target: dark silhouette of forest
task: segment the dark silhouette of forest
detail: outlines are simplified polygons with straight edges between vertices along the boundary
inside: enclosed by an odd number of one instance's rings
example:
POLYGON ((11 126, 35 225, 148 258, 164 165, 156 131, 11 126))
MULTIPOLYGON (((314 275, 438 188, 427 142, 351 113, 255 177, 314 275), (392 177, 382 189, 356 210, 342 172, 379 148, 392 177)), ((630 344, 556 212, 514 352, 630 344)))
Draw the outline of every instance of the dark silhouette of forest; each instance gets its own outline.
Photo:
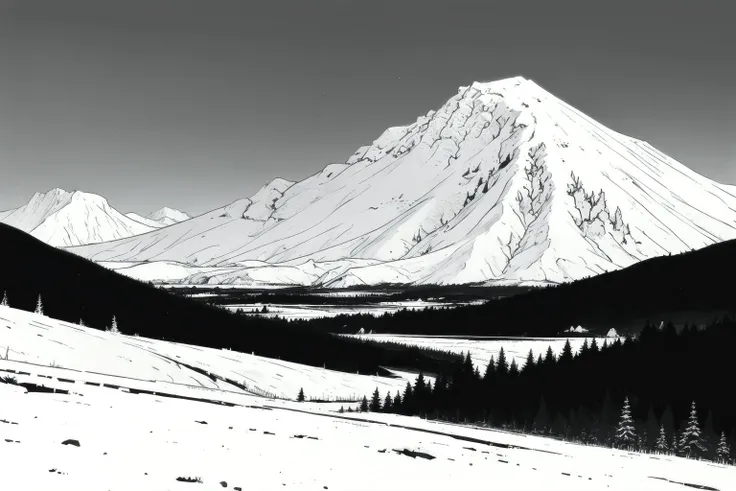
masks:
POLYGON ((73 254, 47 245, 27 234, 4 224, 0 224, 0 239, 4 260, 0 273, 0 296, 4 292, 11 307, 34 311, 40 294, 46 316, 74 323, 82 322, 90 327, 102 330, 109 328, 114 315, 121 333, 215 348, 223 348, 343 371, 388 375, 384 367, 437 371, 444 365, 455 361, 458 356, 448 353, 393 344, 376 344, 331 335, 308 327, 293 325, 283 321, 237 316, 226 311, 175 295, 118 274, 73 254))
POLYGON ((736 296, 727 288, 723 288, 718 278, 736 277, 736 241, 727 241, 695 251, 645 260, 622 270, 606 273, 571 283, 542 288, 490 301, 483 305, 452 308, 433 308, 422 311, 402 311, 377 317, 369 315, 342 316, 293 322, 328 332, 354 333, 363 327, 366 332, 403 334, 501 336, 555 336, 572 326, 581 325, 594 333, 603 334, 613 327, 620 334, 638 332, 647 320, 669 319, 679 325, 685 322, 704 324, 726 314, 736 315, 736 296))
POLYGON ((507 360, 503 351, 485 367, 475 367, 469 354, 453 371, 438 374, 434 386, 421 375, 401 393, 382 395, 377 391, 363 399, 362 410, 393 412, 461 423, 474 423, 547 435, 574 441, 651 452, 672 453, 688 457, 726 461, 725 449, 736 447, 736 366, 731 358, 736 341, 736 319, 724 318, 703 329, 687 325, 679 333, 671 322, 659 327, 647 323, 636 339, 608 341, 600 338, 584 345, 575 355, 568 342, 557 358, 549 348, 544 355, 529 354, 522 366, 507 360))

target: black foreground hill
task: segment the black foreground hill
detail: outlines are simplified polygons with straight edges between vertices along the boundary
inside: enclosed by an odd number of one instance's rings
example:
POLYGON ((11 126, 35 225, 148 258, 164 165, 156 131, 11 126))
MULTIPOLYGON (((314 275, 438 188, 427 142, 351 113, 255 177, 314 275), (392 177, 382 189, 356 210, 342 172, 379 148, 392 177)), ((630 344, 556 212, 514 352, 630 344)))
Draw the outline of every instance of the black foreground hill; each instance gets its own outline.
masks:
POLYGON ((736 239, 677 255, 648 259, 624 269, 565 284, 553 286, 490 301, 483 305, 419 311, 403 311, 377 318, 368 315, 315 320, 308 322, 314 327, 331 332, 355 332, 362 327, 380 333, 497 336, 554 336, 571 327, 581 325, 599 335, 614 327, 620 334, 638 332, 648 321, 704 324, 728 314, 736 315, 736 296, 731 285, 736 277, 736 239))
POLYGON ((149 285, 130 279, 73 254, 50 246, 15 228, 0 223, 0 239, 3 261, 0 271, 0 295, 6 292, 10 307, 33 311, 41 294, 45 315, 77 324, 81 319, 89 328, 106 329, 115 315, 121 333, 215 348, 228 348, 238 351, 355 373, 387 373, 379 367, 392 367, 435 372, 456 362, 462 358, 442 352, 390 344, 378 345, 335 336, 276 320, 244 317, 182 297, 173 295, 149 285))

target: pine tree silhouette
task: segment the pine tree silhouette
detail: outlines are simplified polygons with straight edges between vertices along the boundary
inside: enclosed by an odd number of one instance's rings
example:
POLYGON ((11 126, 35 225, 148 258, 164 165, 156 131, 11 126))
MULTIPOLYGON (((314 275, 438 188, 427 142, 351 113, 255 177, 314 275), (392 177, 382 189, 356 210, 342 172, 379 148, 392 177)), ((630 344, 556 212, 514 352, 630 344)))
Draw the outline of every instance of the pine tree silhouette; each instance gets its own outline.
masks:
POLYGON ((376 388, 373 394, 370 402, 369 409, 372 412, 379 412, 381 409, 381 401, 380 394, 378 388, 376 388))
POLYGON ((368 412, 369 410, 369 406, 368 401, 366 396, 364 396, 361 402, 360 408, 360 412, 368 412))
POLYGON ((530 349, 523 367, 522 368, 522 373, 528 373, 533 369, 535 365, 535 361, 532 350, 530 349))
POLYGON ((559 358, 558 362, 563 365, 568 365, 572 364, 573 359, 573 355, 572 350, 569 339, 567 339, 564 346, 561 354, 559 358))
POLYGON ((0 302, 0 306, 9 306, 8 302, 7 293, 8 292, 4 292, 3 295, 2 301, 0 302))
POLYGON ((498 360, 496 364, 496 374, 501 377, 505 377, 508 373, 509 368, 503 347, 501 347, 498 356, 498 360))
POLYGON ((660 425, 659 435, 656 441, 655 446, 655 451, 661 454, 665 454, 669 453, 670 449, 668 444, 668 440, 664 425, 660 425))
POLYGON ((305 395, 303 389, 304 388, 300 388, 297 399, 297 402, 304 402, 305 400, 305 395))
POLYGON ((706 450, 702 437, 702 435, 697 415, 696 404, 694 400, 691 406, 691 410, 687 425, 681 436, 679 443, 679 451, 686 457, 691 458, 701 456, 706 450))
POLYGON ((626 397, 622 408, 621 417, 617 429, 616 428, 615 441, 616 447, 628 450, 633 450, 637 440, 636 433, 633 420, 631 416, 631 412, 628 397, 626 397))
POLYGON ((383 407, 384 408, 382 408, 384 412, 392 412, 393 410, 392 404, 393 405, 391 396, 389 392, 388 391, 384 400, 383 407))
POLYGON ((520 373, 515 359, 512 359, 511 366, 510 364, 509 371, 509 376, 513 378, 514 377, 518 376, 519 374, 520 373))
POLYGON ((722 432, 720 438, 716 451, 718 463, 719 462, 724 464, 730 462, 730 448, 727 441, 725 433, 726 432, 722 432))
POLYGON ((401 412, 403 404, 403 402, 400 391, 397 390, 396 394, 394 397, 392 405, 394 412, 401 412))

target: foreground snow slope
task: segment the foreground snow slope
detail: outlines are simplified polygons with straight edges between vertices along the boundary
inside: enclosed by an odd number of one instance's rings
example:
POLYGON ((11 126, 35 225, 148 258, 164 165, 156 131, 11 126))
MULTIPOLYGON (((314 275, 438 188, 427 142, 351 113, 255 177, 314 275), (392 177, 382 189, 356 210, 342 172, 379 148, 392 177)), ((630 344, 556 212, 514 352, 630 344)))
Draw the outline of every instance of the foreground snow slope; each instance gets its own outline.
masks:
POLYGON ((26 205, 0 214, 0 221, 26 232, 51 245, 58 246, 72 246, 110 241, 150 232, 154 227, 141 223, 122 214, 110 206, 106 199, 100 196, 79 191, 69 192, 59 189, 54 189, 46 193, 36 193, 26 205))
POLYGON ((174 343, 133 336, 117 335, 60 321, 32 313, 0 306, 0 356, 8 360, 0 360, 0 369, 10 363, 16 370, 21 363, 34 364, 24 369, 35 377, 49 375, 83 383, 88 381, 86 371, 126 379, 116 384, 138 388, 150 389, 150 384, 141 385, 136 381, 159 382, 230 391, 239 394, 272 394, 279 397, 295 398, 302 387, 307 397, 328 399, 361 397, 372 392, 377 386, 382 393, 402 389, 411 375, 396 371, 396 378, 379 377, 346 373, 279 360, 235 352, 174 343))
POLYGON ((174 261, 200 266, 228 266, 231 271, 203 271, 182 281, 193 283, 290 284, 317 284, 343 287, 384 283, 437 284, 485 282, 538 283, 567 281, 625 267, 646 258, 680 252, 736 237, 736 197, 730 187, 722 186, 694 172, 645 143, 606 128, 541 88, 535 82, 518 77, 464 87, 444 105, 407 126, 389 128, 371 145, 361 148, 345 164, 334 164, 296 184, 277 178, 253 196, 189 221, 126 240, 71 249, 76 253, 98 261, 174 261))
POLYGON ((736 468, 663 456, 646 456, 608 449, 579 446, 553 440, 450 425, 393 415, 338 415, 316 405, 252 398, 246 404, 230 407, 143 394, 133 395, 110 389, 86 389, 83 396, 25 392, 22 388, 0 383, 0 457, 3 488, 19 491, 46 489, 83 491, 116 490, 250 489, 347 490, 575 490, 685 490, 703 486, 721 491, 734 489, 736 468), (201 483, 182 482, 178 479, 198 479, 201 483))

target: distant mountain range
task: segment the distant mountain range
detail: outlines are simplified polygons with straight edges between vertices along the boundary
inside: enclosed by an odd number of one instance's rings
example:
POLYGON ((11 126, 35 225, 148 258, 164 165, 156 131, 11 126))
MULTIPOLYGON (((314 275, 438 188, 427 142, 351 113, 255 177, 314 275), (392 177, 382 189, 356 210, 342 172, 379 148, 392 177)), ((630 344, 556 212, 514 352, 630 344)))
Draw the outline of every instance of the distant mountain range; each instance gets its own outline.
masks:
POLYGON ((80 207, 41 231, 32 234, 132 277, 150 281, 193 284, 233 284, 247 286, 297 286, 350 287, 391 285, 540 285, 566 282, 630 266, 644 259, 692 250, 736 237, 736 190, 701 176, 646 143, 608 129, 530 81, 517 77, 462 87, 456 96, 410 125, 387 129, 372 145, 362 147, 344 163, 331 165, 298 183, 276 178, 252 196, 186 221, 185 215, 165 210, 147 217, 129 214, 121 225, 102 227, 87 219, 88 207, 80 207), (95 232, 67 232, 88 227, 95 232))
POLYGON ((133 214, 124 215, 109 205, 106 199, 94 194, 78 191, 68 192, 57 188, 44 193, 36 193, 28 203, 16 209, 0 212, 0 222, 22 230, 51 245, 64 247, 118 240, 152 231, 189 218, 186 214, 168 208, 164 208, 146 218, 133 214))
POLYGON ((736 237, 736 194, 731 186, 723 186, 694 172, 645 143, 606 128, 528 80, 518 77, 463 87, 446 104, 408 126, 388 128, 371 146, 362 147, 343 164, 333 164, 299 183, 276 179, 252 196, 188 221, 111 243, 70 248, 72 252, 100 262, 116 261, 132 277, 196 284, 291 285, 342 287, 388 284, 544 284, 564 282, 615 270, 648 258, 691 250, 736 237), (154 276, 150 262, 157 263, 154 276))

